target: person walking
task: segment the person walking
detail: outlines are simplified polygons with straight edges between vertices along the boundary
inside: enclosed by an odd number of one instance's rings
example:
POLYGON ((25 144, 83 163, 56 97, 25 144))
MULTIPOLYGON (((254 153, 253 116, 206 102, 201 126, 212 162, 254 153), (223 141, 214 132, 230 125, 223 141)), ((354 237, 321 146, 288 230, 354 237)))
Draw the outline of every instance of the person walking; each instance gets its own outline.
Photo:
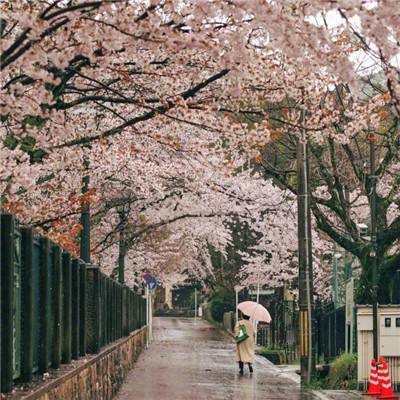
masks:
POLYGON ((239 365, 239 371, 242 376, 243 372, 245 363, 248 364, 250 374, 253 373, 253 365, 255 354, 254 331, 253 326, 249 319, 251 318, 242 313, 242 318, 237 322, 234 330, 236 339, 236 360, 239 365))

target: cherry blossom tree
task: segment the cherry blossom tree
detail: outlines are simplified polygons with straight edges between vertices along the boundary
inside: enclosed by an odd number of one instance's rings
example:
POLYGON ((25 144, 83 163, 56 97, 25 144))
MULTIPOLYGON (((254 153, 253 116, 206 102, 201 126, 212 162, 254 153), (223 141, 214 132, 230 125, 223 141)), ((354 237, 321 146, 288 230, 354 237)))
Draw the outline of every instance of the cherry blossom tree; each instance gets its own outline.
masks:
POLYGON ((369 244, 359 235, 355 225, 368 214, 368 184, 365 172, 357 163, 367 159, 365 140, 371 132, 377 135, 382 160, 379 167, 380 257, 388 274, 398 260, 399 212, 397 183, 400 97, 398 57, 399 18, 393 11, 396 1, 371 3, 360 0, 290 2, 245 0, 155 1, 102 0, 96 1, 3 1, 1 5, 1 67, 0 185, 3 205, 27 222, 37 225, 72 251, 76 251, 76 236, 80 228, 78 216, 85 201, 92 205, 95 258, 112 272, 121 239, 127 243, 127 258, 143 269, 160 269, 167 265, 177 264, 170 276, 180 277, 187 268, 184 261, 190 259, 191 273, 198 277, 209 272, 208 242, 223 251, 230 239, 229 218, 241 218, 263 236, 258 243, 259 261, 249 259, 249 270, 265 261, 264 252, 271 254, 270 277, 277 282, 294 277, 292 243, 284 234, 291 202, 279 209, 280 197, 287 199, 294 192, 291 171, 293 141, 305 133, 313 149, 313 209, 316 227, 362 260, 368 282, 368 260, 363 255, 369 244), (245 163, 258 163, 259 172, 274 178, 274 183, 237 170, 245 163), (91 191, 81 195, 81 182, 84 175, 90 175, 91 191), (368 99, 360 95, 363 81, 369 82, 368 99), (162 247, 152 246, 155 237, 164 238, 162 247), (371 77, 381 73, 383 83, 377 85, 371 77), (120 210, 125 209, 126 219, 121 225, 120 210), (168 254, 182 254, 172 262, 168 254))

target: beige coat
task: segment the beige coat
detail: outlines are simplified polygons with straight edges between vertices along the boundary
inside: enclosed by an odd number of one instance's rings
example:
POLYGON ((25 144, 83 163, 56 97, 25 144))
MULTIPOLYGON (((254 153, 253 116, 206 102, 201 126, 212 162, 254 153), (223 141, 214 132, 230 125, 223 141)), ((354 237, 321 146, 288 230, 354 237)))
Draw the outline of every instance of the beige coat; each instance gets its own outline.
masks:
POLYGON ((254 331, 252 323, 248 320, 241 319, 236 325, 235 328, 235 336, 239 335, 239 324, 245 325, 249 338, 240 343, 236 347, 236 361, 241 361, 245 363, 253 363, 254 361, 255 348, 254 337, 254 331))

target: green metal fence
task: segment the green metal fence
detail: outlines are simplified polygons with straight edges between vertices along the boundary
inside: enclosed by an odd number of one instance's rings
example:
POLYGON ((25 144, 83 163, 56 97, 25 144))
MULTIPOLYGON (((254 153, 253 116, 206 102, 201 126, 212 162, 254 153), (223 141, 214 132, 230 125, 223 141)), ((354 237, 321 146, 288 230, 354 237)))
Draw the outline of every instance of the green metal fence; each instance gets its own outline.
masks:
POLYGON ((35 373, 43 373, 52 368, 57 368, 63 363, 68 363, 87 353, 96 353, 104 346, 125 336, 145 325, 145 300, 138 294, 103 274, 98 268, 73 257, 47 238, 37 235, 31 228, 19 226, 12 215, 1 214, 0 286, 1 314, 0 318, 1 392, 10 392, 15 383, 30 382, 35 373))

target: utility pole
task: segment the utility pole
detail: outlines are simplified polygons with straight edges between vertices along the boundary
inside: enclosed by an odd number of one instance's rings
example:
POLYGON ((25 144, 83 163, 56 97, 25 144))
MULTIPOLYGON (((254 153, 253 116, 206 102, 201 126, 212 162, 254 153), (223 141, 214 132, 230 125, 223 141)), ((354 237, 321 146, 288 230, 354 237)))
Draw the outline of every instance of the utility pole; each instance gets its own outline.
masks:
POLYGON ((125 270, 125 258, 126 252, 125 233, 126 215, 124 206, 123 205, 119 211, 120 223, 120 231, 119 246, 118 269, 118 280, 121 285, 125 284, 125 280, 124 276, 125 270))
MULTIPOLYGON (((344 251, 344 282, 346 283, 351 279, 352 275, 352 261, 351 257, 349 253, 345 248, 344 251)), ((346 212, 347 218, 351 219, 350 218, 351 206, 350 195, 350 191, 347 185, 345 185, 344 188, 345 199, 346 205, 346 212)))
MULTIPOLYGON (((82 203, 81 222, 82 228, 80 236, 80 257, 84 262, 90 263, 90 207, 89 202, 86 200, 82 203)), ((82 193, 83 195, 88 192, 89 188, 89 184, 90 180, 88 171, 89 167, 89 162, 85 159, 84 164, 86 170, 86 174, 82 180, 83 184, 82 189, 82 193)))
POLYGON ((297 140, 297 194, 298 216, 298 248, 299 270, 299 306, 300 316, 299 320, 300 338, 300 356, 301 378, 301 385, 310 383, 315 374, 315 357, 313 315, 314 311, 313 288, 313 283, 311 229, 311 221, 308 172, 308 150, 306 132, 304 131, 302 137, 297 140))
POLYGON ((378 279, 377 250, 377 237, 376 194, 376 166, 375 168, 376 160, 375 144, 376 138, 372 132, 368 138, 370 145, 370 174, 369 178, 370 186, 371 234, 371 247, 370 254, 372 274, 372 291, 373 325, 373 354, 375 359, 378 359, 378 279))
MULTIPOLYGON (((256 299, 256 303, 259 304, 260 296, 260 264, 258 267, 258 279, 257 286, 256 299)), ((258 332, 258 321, 255 321, 255 343, 257 346, 258 332)))
POLYGON ((196 320, 197 317, 197 287, 195 287, 194 298, 195 305, 194 308, 194 316, 196 320))
POLYGON ((333 245, 333 254, 332 258, 333 268, 333 283, 332 281, 333 287, 333 298, 334 308, 336 309, 338 306, 338 255, 336 246, 336 242, 334 242, 333 245))
POLYGON ((239 295, 239 291, 243 289, 242 288, 240 285, 236 285, 234 286, 235 294, 236 311, 235 318, 236 318, 235 322, 236 324, 239 320, 238 305, 239 295))

